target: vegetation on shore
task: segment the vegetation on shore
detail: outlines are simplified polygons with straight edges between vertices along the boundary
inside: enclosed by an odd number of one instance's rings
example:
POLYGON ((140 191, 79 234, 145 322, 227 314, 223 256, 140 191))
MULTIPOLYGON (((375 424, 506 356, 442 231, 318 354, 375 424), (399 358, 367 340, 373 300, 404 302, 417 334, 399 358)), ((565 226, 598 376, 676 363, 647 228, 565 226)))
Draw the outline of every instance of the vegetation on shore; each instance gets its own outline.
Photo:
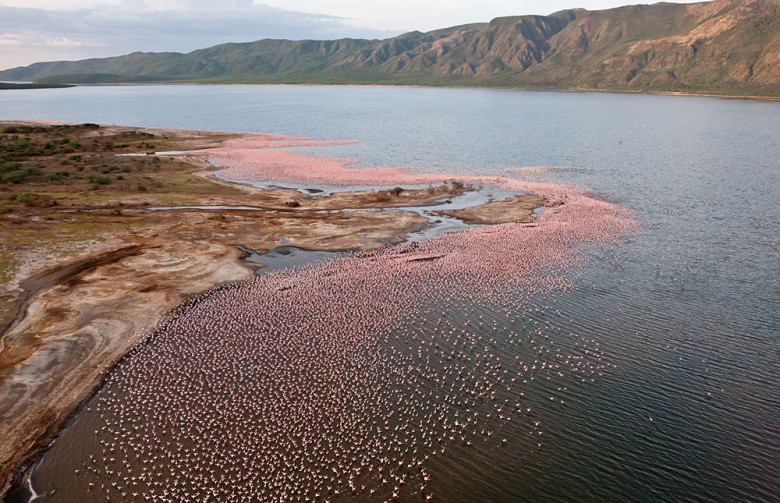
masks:
POLYGON ((147 151, 168 149, 176 139, 156 136, 148 132, 131 128, 105 128, 94 124, 62 125, 0 124, 0 233, 4 236, 0 246, 0 329, 8 322, 7 315, 14 311, 17 295, 5 288, 20 266, 20 255, 35 255, 35 249, 43 256, 58 248, 75 252, 103 239, 108 234, 146 225, 144 221, 126 216, 122 208, 135 205, 189 204, 211 194, 242 194, 238 189, 227 186, 218 186, 193 173, 197 168, 181 159, 142 155, 147 151), (121 153, 140 154, 136 156, 117 156, 121 153), (103 213, 92 213, 97 209, 108 210, 103 213))
POLYGON ((20 206, 45 206, 56 205, 77 206, 129 195, 143 194, 148 201, 175 192, 177 187, 187 184, 187 193, 207 192, 212 186, 200 177, 183 175, 193 169, 191 165, 173 157, 145 155, 171 146, 171 139, 162 138, 145 131, 126 128, 121 130, 102 128, 95 124, 75 125, 10 125, 0 128, 0 193, 6 195, 0 203, 0 212, 20 206))

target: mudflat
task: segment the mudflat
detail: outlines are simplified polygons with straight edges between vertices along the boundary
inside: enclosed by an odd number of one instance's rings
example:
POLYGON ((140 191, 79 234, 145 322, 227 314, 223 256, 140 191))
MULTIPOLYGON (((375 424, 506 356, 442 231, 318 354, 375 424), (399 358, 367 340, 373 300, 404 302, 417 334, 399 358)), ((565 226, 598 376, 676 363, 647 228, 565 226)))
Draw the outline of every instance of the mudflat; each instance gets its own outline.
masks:
MULTIPOLYGON (((158 320, 189 297, 224 283, 250 278, 258 264, 243 263, 238 245, 262 252, 288 244, 306 250, 369 250, 403 242, 409 233, 424 229, 430 222, 423 215, 402 208, 432 205, 470 190, 461 183, 439 183, 423 188, 402 188, 323 194, 315 188, 308 192, 282 188, 260 189, 215 179, 206 150, 239 135, 199 131, 161 130, 89 124, 0 123, 0 332, 0 484, 4 493, 14 475, 56 436, 63 422, 97 389, 107 371, 144 337, 158 320)), ((500 221, 499 213, 508 211, 507 204, 483 210, 483 218, 500 221)))

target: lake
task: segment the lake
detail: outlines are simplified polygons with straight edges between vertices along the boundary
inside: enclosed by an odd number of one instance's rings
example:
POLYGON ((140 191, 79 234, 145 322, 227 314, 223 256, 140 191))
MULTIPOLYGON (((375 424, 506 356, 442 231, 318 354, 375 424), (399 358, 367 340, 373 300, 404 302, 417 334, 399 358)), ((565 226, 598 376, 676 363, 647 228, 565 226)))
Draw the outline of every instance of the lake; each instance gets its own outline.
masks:
MULTIPOLYGON (((516 176, 517 171, 546 180, 575 184, 599 198, 630 208, 642 223, 640 230, 614 244, 583 247, 587 262, 566 272, 574 288, 530 301, 544 307, 542 316, 514 317, 497 308, 480 311, 501 346, 492 353, 504 363, 519 355, 516 344, 570 356, 586 346, 589 374, 584 381, 571 372, 540 375, 538 380, 507 387, 507 400, 526 393, 535 418, 508 432, 509 448, 489 444, 470 450, 455 444, 430 465, 434 496, 445 501, 776 501, 780 496, 780 247, 780 103, 679 96, 402 87, 308 86, 131 86, 0 91, 0 120, 31 119, 225 131, 278 133, 327 140, 359 140, 351 145, 303 149, 310 153, 359 159, 364 166, 406 166, 421 172, 516 176), (544 442, 525 445, 536 421, 542 423, 544 442), (544 345, 523 337, 542 323, 544 345)), ((32 477, 37 491, 52 501, 63 500, 78 462, 63 461, 88 431, 102 424, 86 413, 41 461, 32 477)), ((432 331, 440 320, 429 305, 413 328, 418 335, 432 331)), ((401 335, 388 334, 380 350, 394 354, 401 335)), ((449 322, 458 325, 460 309, 450 305, 449 322)), ((121 397, 117 387, 101 392, 121 397)), ((397 328, 412 330, 406 319, 397 328)))

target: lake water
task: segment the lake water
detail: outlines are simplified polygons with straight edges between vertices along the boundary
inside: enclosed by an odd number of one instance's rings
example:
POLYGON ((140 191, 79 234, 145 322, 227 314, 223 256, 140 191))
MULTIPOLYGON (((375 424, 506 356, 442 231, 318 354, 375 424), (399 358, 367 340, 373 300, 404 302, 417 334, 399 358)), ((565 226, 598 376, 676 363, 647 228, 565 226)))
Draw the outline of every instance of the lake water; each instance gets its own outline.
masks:
MULTIPOLYGON (((243 132, 269 132, 331 140, 357 140, 361 143, 306 151, 360 159, 364 165, 408 166, 423 172, 506 174, 507 168, 530 167, 542 178, 580 185, 599 197, 632 208, 643 223, 639 232, 618 245, 588 248, 588 266, 572 272, 574 288, 547 300, 546 333, 563 352, 571 349, 563 334, 576 334, 605 364, 584 383, 564 377, 551 385, 568 387, 564 405, 539 400, 532 404, 544 426, 544 445, 540 450, 452 449, 432 465, 436 499, 450 501, 777 501, 780 497, 780 212, 780 103, 695 97, 432 88, 281 86, 149 86, 0 91, 0 119, 36 119, 243 132)), ((33 479, 40 493, 63 488, 46 499, 61 500, 70 474, 45 457, 33 479)), ((504 329, 523 333, 527 325, 492 314, 504 329)), ((538 383, 528 385, 528 395, 547 395, 538 383)), ((420 320, 421 328, 436 320, 420 320)))

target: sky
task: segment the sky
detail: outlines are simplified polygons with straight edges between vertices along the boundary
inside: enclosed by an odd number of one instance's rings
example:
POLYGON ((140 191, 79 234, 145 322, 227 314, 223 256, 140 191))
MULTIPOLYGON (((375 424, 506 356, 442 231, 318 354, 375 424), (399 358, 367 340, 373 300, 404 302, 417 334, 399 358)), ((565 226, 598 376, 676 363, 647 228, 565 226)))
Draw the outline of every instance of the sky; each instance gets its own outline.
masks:
MULTIPOLYGON (((94 57, 116 56, 138 51, 165 52, 186 52, 228 42, 247 42, 265 38, 308 39, 363 38, 386 38, 414 30, 424 31, 475 22, 486 22, 496 17, 531 14, 549 14, 559 10, 579 7, 595 10, 639 2, 629 0, 163 0, 0 0, 0 70, 44 61, 76 60, 94 57)), ((692 0, 675 0, 682 4, 692 0)))

